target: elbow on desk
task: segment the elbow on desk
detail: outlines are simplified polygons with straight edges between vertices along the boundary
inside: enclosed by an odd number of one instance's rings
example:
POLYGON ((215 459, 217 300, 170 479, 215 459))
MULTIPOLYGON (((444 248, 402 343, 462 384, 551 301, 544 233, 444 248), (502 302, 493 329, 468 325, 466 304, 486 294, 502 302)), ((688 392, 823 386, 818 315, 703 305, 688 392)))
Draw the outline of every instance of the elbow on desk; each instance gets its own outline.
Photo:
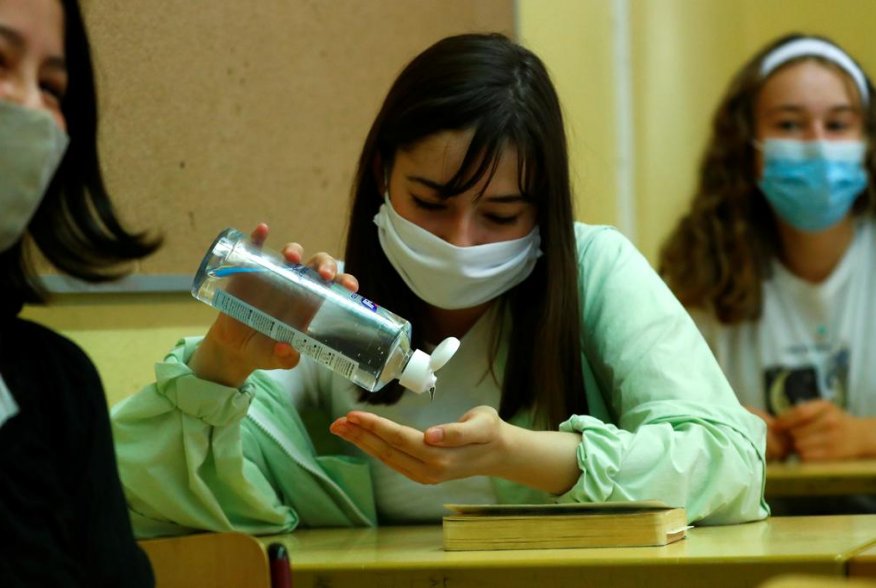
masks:
POLYGON ((721 453, 715 458, 721 462, 718 469, 723 470, 708 483, 712 494, 712 508, 702 510, 700 515, 691 521, 699 525, 728 525, 762 520, 770 516, 770 509, 764 498, 766 475, 766 465, 763 452, 754 442, 740 445, 732 459, 728 459, 728 453, 721 453))

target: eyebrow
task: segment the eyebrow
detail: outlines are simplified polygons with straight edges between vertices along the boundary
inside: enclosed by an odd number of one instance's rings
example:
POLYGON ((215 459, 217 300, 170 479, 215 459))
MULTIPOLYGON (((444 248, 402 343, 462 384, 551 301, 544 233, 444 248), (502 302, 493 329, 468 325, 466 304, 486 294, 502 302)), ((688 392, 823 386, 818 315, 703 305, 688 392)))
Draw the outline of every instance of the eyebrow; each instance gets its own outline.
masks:
MULTIPOLYGON (((771 113, 789 112, 796 113, 806 110, 803 107, 795 105, 781 105, 771 108, 766 112, 771 113)), ((849 112, 858 113, 860 109, 851 105, 839 105, 829 108, 829 112, 833 113, 840 112, 849 112)))
POLYGON ((0 24, 0 36, 6 38, 9 43, 13 44, 17 48, 22 48, 25 44, 23 36, 15 30, 4 25, 0 24))
MULTIPOLYGON (((445 189, 445 185, 430 179, 412 175, 407 175, 406 179, 411 182, 419 184, 436 191, 440 192, 445 189)), ((497 195, 486 197, 491 202, 506 203, 510 203, 527 200, 523 194, 511 194, 507 195, 497 195)))
MULTIPOLYGON (((16 50, 20 50, 25 47, 26 43, 24 37, 16 30, 4 25, 0 24, 0 36, 6 39, 16 50)), ((53 70, 59 70, 66 74, 67 70, 65 57, 61 55, 51 55, 45 61, 45 66, 53 70)))

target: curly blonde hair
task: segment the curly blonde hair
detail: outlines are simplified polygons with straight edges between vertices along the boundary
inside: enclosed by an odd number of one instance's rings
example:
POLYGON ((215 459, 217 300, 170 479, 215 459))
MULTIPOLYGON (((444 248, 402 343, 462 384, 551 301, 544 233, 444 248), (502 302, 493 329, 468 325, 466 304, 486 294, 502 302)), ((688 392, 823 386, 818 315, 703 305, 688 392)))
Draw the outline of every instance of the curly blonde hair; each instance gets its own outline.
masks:
MULTIPOLYGON (((760 72, 761 63, 765 56, 779 46, 803 37, 816 38, 835 44, 827 38, 792 33, 776 40, 761 50, 742 67, 733 78, 713 118, 711 136, 700 166, 698 186, 688 211, 681 219, 662 247, 659 256, 658 271, 685 307, 709 310, 724 325, 759 319, 762 309, 762 282, 769 277, 770 260, 780 249, 773 212, 757 185, 756 160, 754 149, 755 131, 754 106, 757 96, 765 81, 760 72)), ((865 77, 870 100, 863 107, 864 134, 869 146, 865 166, 871 179, 876 177, 876 160, 873 149, 876 144, 876 114, 872 81, 865 77)), ((874 188, 871 180, 867 190, 855 201, 853 214, 873 214, 874 188)), ((804 60, 816 60, 847 74, 835 64, 820 57, 804 56, 790 61, 781 67, 804 60)))

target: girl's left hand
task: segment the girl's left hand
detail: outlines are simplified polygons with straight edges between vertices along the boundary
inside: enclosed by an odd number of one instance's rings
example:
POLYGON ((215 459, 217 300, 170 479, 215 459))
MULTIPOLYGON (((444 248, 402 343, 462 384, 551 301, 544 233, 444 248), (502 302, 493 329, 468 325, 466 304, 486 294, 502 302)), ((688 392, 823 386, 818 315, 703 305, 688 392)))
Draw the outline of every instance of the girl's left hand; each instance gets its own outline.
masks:
POLYGON ((487 406, 480 406, 470 410, 456 423, 434 426, 423 432, 364 411, 351 411, 344 417, 339 418, 329 427, 332 433, 354 444, 366 453, 416 482, 430 484, 477 475, 501 475, 499 468, 507 449, 505 434, 510 426, 500 419, 495 409, 487 406))

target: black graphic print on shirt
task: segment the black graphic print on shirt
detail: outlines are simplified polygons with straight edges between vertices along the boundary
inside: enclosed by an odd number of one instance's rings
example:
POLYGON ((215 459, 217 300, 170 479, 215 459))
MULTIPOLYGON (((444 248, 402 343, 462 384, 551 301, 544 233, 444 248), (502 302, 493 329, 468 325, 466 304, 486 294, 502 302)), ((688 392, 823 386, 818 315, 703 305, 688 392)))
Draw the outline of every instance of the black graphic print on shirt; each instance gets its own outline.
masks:
POLYGON ((845 409, 849 367, 849 351, 844 348, 835 353, 825 356, 822 366, 811 364, 792 367, 784 366, 770 366, 764 370, 764 386, 766 405, 771 414, 776 415, 797 404, 820 398, 829 399, 845 409))

